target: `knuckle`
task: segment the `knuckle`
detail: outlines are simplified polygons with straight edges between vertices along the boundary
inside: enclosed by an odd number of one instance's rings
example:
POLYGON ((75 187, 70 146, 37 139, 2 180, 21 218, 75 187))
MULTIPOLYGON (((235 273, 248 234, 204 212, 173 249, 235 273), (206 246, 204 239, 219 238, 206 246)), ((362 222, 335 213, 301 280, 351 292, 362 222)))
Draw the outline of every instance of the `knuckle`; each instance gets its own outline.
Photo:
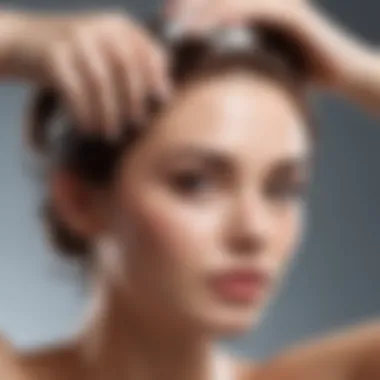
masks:
POLYGON ((69 36, 69 40, 75 43, 81 43, 81 42, 86 40, 92 35, 93 31, 93 27, 87 23, 83 23, 85 24, 77 25, 73 26, 70 32, 69 36))
POLYGON ((154 47, 152 50, 152 58, 158 66, 163 67, 165 67, 168 63, 168 59, 167 55, 162 49, 158 47, 154 47))
POLYGON ((55 62, 61 58, 66 52, 67 50, 67 46, 65 42, 63 41, 55 41, 55 43, 51 45, 46 46, 45 51, 45 55, 46 59, 50 61, 55 62))
POLYGON ((168 57, 166 53, 165 55, 165 51, 158 46, 152 45, 147 53, 148 61, 148 63, 151 67, 161 71, 166 69, 168 65, 168 57))
POLYGON ((96 72, 94 71, 91 76, 90 81, 91 79, 92 86, 94 89, 95 90, 100 92, 100 94, 103 94, 104 89, 105 91, 106 85, 107 77, 103 70, 97 70, 96 72))
POLYGON ((68 52, 68 48, 67 44, 63 41, 56 41, 54 44, 46 46, 44 50, 43 59, 42 63, 47 74, 53 76, 56 71, 60 68, 64 59, 68 52))
POLYGON ((127 24, 127 19, 125 15, 120 12, 112 12, 102 16, 101 17, 99 21, 98 19, 101 30, 119 29, 123 27, 127 24))

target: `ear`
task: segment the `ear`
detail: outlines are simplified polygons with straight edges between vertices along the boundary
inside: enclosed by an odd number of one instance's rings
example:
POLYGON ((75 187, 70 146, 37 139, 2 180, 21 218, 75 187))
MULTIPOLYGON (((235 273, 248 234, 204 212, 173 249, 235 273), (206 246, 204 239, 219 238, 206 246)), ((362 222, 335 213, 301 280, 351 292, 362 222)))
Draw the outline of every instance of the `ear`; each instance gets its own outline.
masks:
POLYGON ((74 175, 66 170, 62 169, 53 173, 50 182, 50 192, 54 206, 60 218, 68 228, 78 235, 91 240, 100 234, 104 227, 104 219, 97 204, 97 200, 96 191, 89 185, 85 183, 74 175))

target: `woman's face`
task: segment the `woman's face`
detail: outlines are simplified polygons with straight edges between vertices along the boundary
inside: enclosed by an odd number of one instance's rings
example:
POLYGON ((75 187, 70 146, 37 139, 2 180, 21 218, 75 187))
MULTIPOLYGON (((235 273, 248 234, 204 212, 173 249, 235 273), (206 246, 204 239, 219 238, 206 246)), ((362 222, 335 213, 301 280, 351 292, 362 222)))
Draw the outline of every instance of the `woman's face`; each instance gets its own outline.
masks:
POLYGON ((309 179, 310 151, 308 131, 297 105, 280 85, 267 79, 241 74, 212 79, 191 86, 181 91, 172 105, 164 112, 137 146, 123 159, 119 179, 113 191, 113 209, 112 232, 121 244, 123 252, 113 260, 113 280, 125 286, 125 292, 145 310, 174 323, 219 335, 226 335, 244 330, 258 321, 261 312, 278 285, 297 247, 303 226, 304 196, 309 179))

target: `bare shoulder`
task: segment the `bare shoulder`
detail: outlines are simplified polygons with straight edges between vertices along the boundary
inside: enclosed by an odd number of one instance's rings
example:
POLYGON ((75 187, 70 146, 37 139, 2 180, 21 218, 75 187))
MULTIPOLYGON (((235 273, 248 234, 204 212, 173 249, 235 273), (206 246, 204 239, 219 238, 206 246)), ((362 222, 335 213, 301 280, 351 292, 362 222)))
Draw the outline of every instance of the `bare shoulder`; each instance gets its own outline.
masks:
POLYGON ((276 357, 264 363, 257 362, 251 360, 247 360, 239 363, 237 373, 236 379, 241 380, 301 380, 301 377, 294 377, 294 372, 293 370, 290 378, 290 374, 289 367, 285 368, 282 361, 281 363, 276 357))
POLYGON ((26 379, 24 375, 16 354, 14 351, 12 346, 8 340, 4 337, 0 335, 0 380, 22 380, 26 379))
POLYGON ((18 354, 18 361, 20 366, 27 375, 27 380, 35 379, 44 380, 61 380, 69 378, 74 379, 78 378, 78 356, 74 345, 67 343, 61 344, 24 352, 18 354))
POLYGON ((0 335, 0 358, 7 357, 12 354, 12 347, 9 341, 2 335, 0 335))
POLYGON ((259 367, 259 364, 250 359, 239 359, 239 361, 237 364, 237 374, 236 379, 241 380, 254 380, 257 372, 257 368, 259 367))
POLYGON ((380 346, 380 324, 378 320, 373 323, 362 323, 333 332, 328 333, 299 342, 284 350, 264 362, 251 367, 251 380, 302 380, 306 378, 310 380, 317 380, 330 378, 336 380, 361 379, 363 373, 372 373, 371 378, 377 378, 380 373, 380 367, 377 359, 380 346))

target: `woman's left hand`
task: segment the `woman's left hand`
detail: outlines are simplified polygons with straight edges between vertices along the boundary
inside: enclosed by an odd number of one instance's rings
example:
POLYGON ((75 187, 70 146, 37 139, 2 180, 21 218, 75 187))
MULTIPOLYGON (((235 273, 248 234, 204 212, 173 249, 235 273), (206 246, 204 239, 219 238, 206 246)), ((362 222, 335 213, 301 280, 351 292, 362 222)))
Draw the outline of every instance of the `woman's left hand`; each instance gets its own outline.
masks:
POLYGON ((302 0, 172 0, 167 7, 166 12, 167 17, 182 23, 185 30, 191 33, 204 33, 215 27, 238 24, 243 24, 248 22, 271 26, 284 31, 299 44, 310 59, 312 79, 316 84, 351 95, 355 86, 359 88, 369 80, 368 76, 380 76, 380 59, 373 49, 366 44, 358 41, 329 19, 309 1, 302 0))

